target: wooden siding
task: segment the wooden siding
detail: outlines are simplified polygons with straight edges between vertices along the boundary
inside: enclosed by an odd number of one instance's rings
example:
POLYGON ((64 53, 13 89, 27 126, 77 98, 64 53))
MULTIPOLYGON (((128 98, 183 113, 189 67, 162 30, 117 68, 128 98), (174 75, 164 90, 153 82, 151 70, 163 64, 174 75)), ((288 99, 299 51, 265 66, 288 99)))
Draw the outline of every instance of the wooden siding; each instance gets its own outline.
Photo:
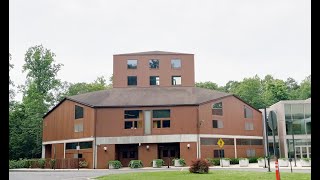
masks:
POLYGON ((57 140, 74 139, 81 138, 90 137, 94 135, 94 109, 74 102, 69 100, 66 100, 62 103, 43 119, 43 141, 52 141, 57 140), (75 119, 74 115, 75 105, 83 107, 84 113, 84 117, 79 119, 75 119), (74 132, 74 125, 79 123, 83 123, 83 132, 74 132))

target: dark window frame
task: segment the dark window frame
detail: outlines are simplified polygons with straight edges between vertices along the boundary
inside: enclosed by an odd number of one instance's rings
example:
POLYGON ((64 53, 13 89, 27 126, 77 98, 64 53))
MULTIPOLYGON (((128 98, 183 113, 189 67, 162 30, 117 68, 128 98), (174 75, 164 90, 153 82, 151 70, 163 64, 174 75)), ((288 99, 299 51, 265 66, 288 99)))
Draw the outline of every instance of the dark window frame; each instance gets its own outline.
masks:
POLYGON ((149 85, 154 86, 159 86, 160 84, 160 77, 158 76, 150 76, 149 79, 149 85), (157 83, 158 81, 158 85, 157 83))
POLYGON ((77 105, 75 105, 75 109, 74 113, 75 111, 74 115, 75 119, 80 119, 84 117, 84 107, 77 105))
POLYGON ((137 86, 138 79, 137 76, 127 76, 127 85, 130 86, 137 86), (130 79, 132 78, 135 78, 135 80, 130 79))
POLYGON ((134 59, 128 59, 127 62, 127 69, 137 69, 138 64, 138 60, 134 59), (129 61, 136 61, 136 65, 135 66, 131 66, 131 63, 129 66, 129 61))
POLYGON ((221 120, 212 120, 212 128, 216 128, 219 129, 223 128, 223 121, 221 120))
POLYGON ((171 59, 171 68, 174 69, 181 69, 182 64, 181 59, 175 59, 171 59), (174 65, 173 61, 177 61, 178 60, 180 61, 180 67, 174 67, 174 65))
POLYGON ((182 84, 182 77, 180 76, 171 76, 171 80, 172 84, 170 85, 177 86, 181 86, 182 84), (178 81, 173 78, 180 78, 180 84, 176 84, 178 83, 175 81, 178 81))
POLYGON ((160 67, 160 63, 159 59, 149 59, 149 68, 152 69, 159 69, 160 67))
POLYGON ((223 103, 221 102, 216 102, 218 103, 214 103, 212 106, 212 115, 216 115, 223 116, 223 103))
POLYGON ((244 106, 244 118, 252 119, 253 117, 253 110, 247 106, 244 106))

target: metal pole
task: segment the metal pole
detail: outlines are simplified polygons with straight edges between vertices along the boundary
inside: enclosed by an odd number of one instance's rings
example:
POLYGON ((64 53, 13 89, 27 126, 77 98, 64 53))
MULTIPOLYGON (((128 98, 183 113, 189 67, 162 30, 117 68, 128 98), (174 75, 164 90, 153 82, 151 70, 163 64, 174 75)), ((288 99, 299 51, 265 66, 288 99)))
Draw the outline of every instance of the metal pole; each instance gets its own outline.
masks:
MULTIPOLYGON (((78 151, 77 150, 78 153, 78 157, 77 155, 78 159, 78 171, 79 169, 79 148, 78 151)), ((78 141, 78 145, 79 147, 79 143, 78 141)))
POLYGON ((293 147, 294 157, 295 167, 297 167, 296 164, 296 159, 295 146, 295 142, 293 130, 293 120, 291 116, 291 130, 293 142, 293 147))
POLYGON ((269 149, 268 134, 267 121, 267 117, 266 108, 264 108, 264 113, 265 117, 264 115, 265 120, 265 124, 266 134, 266 138, 267 152, 266 151, 267 154, 268 159, 267 157, 268 160, 268 172, 272 172, 270 170, 270 154, 269 149))
POLYGON ((219 153, 221 165, 221 167, 223 167, 222 154, 221 156, 222 152, 221 154, 222 150, 220 148, 219 153))
POLYGON ((277 160, 277 156, 275 144, 275 132, 273 131, 275 131, 272 115, 272 113, 270 113, 270 116, 272 116, 268 118, 271 120, 272 128, 273 142, 273 146, 274 154, 276 157, 277 160))

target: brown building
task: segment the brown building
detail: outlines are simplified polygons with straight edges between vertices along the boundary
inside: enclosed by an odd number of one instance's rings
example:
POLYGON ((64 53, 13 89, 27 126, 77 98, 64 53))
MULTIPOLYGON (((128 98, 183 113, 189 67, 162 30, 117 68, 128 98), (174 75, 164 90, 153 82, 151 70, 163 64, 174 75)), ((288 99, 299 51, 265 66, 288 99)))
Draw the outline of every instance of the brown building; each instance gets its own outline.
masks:
POLYGON ((65 98, 44 116, 43 131, 43 149, 42 157, 47 158, 68 158, 77 157, 76 145, 80 146, 80 156, 86 159, 89 163, 89 168, 106 168, 109 160, 120 160, 124 166, 128 166, 129 160, 138 159, 142 160, 144 166, 151 166, 152 159, 162 159, 166 162, 174 158, 184 158, 188 166, 195 158, 210 158, 219 157, 219 153, 225 157, 241 157, 260 156, 264 154, 263 142, 262 113, 232 94, 217 91, 194 87, 194 54, 187 54, 155 51, 151 52, 114 55, 114 88, 106 90, 82 94, 65 98), (221 150, 217 144, 219 138, 223 139, 225 144, 221 150))

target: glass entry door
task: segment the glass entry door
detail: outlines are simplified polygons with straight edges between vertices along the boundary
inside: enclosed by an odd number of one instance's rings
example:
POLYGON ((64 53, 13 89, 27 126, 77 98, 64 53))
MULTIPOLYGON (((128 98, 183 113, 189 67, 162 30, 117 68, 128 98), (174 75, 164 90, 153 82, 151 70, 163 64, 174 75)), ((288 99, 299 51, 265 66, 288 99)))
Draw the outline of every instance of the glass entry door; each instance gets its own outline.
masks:
POLYGON ((300 159, 301 158, 311 158, 311 146, 296 146, 295 149, 296 158, 300 159))

